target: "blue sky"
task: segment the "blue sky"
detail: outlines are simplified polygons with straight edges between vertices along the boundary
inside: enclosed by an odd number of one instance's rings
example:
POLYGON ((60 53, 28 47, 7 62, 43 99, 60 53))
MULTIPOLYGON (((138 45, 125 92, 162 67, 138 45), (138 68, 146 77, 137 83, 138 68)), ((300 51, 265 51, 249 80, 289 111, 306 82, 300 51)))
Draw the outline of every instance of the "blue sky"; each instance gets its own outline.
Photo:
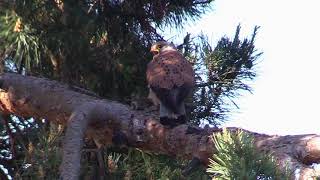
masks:
MULTIPOLYGON (((258 71, 259 76, 253 83, 254 94, 247 93, 237 100, 240 107, 237 113, 233 113, 230 120, 224 126, 233 126, 263 133, 284 135, 289 134, 319 133, 320 123, 320 79, 320 58, 318 54, 320 51, 320 25, 319 21, 320 13, 318 7, 320 7, 320 2, 316 0, 309 0, 303 1, 291 0, 217 0, 213 3, 213 11, 205 15, 198 21, 187 26, 180 34, 184 34, 189 32, 195 35, 202 32, 210 37, 211 42, 214 44, 224 35, 233 37, 237 25, 241 22, 243 36, 247 36, 251 35, 255 25, 261 26, 256 41, 256 47, 265 53, 259 60, 258 71)), ((172 32, 165 37, 171 37, 177 34, 172 32)))

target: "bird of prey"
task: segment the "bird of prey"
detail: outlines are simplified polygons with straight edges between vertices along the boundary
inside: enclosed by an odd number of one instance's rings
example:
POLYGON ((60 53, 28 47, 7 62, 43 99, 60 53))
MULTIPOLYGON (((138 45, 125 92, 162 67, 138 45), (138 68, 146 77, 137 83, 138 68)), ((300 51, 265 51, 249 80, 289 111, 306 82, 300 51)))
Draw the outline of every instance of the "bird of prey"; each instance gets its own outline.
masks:
POLYGON ((188 95, 192 90, 195 84, 195 76, 194 71, 192 66, 183 56, 176 48, 173 44, 164 41, 160 41, 153 44, 150 51, 154 54, 152 61, 148 63, 146 75, 150 91, 149 96, 154 102, 159 102, 160 106, 160 123, 171 128, 172 128, 178 125, 186 123, 186 114, 184 102, 188 95))

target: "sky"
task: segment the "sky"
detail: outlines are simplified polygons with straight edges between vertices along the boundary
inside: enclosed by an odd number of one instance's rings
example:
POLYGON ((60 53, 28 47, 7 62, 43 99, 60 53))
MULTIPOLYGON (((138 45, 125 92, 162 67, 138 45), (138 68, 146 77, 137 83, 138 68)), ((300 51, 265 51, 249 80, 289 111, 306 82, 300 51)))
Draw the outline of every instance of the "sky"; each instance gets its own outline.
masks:
POLYGON ((207 34, 213 45, 224 35, 233 37, 237 25, 241 23, 241 31, 242 37, 251 35, 255 25, 261 26, 256 39, 256 48, 264 53, 260 58, 257 70, 258 76, 252 84, 254 94, 246 93, 236 101, 240 108, 237 112, 232 114, 229 121, 224 126, 240 127, 249 130, 261 133, 282 135, 291 134, 306 134, 315 133, 319 134, 320 124, 320 82, 319 78, 320 56, 316 53, 320 51, 320 13, 319 9, 320 1, 316 0, 307 0, 303 1, 293 0, 216 0, 213 4, 213 10, 205 15, 197 21, 186 26, 179 34, 184 36, 187 31, 194 35, 201 33, 207 34))

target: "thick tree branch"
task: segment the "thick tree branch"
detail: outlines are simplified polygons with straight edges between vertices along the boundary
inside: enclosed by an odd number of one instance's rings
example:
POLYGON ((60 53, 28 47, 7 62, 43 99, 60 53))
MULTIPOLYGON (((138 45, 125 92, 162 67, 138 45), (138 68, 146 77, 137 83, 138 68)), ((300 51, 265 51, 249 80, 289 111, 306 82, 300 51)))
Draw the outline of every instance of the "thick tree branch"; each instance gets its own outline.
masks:
MULTIPOLYGON (((67 127, 63 150, 63 161, 61 169, 63 179, 77 179, 80 166, 80 150, 82 146, 84 132, 88 138, 92 138, 100 146, 115 144, 125 144, 132 147, 137 147, 145 151, 164 154, 174 157, 181 157, 187 159, 197 159, 204 165, 208 164, 208 159, 215 151, 214 144, 209 136, 216 132, 217 129, 208 128, 190 131, 190 127, 186 125, 181 125, 172 129, 167 129, 157 122, 157 115, 143 111, 137 111, 133 110, 128 106, 114 101, 104 100, 93 97, 71 90, 70 86, 61 84, 55 81, 51 81, 43 78, 29 77, 7 73, 0 76, 0 110, 5 114, 14 114, 18 116, 42 118, 58 123, 66 125, 67 127)), ((319 163, 320 159, 320 136, 316 135, 282 136, 272 136, 250 132, 255 138, 257 147, 262 151, 273 152, 279 162, 280 167, 284 165, 283 162, 288 162, 289 168, 293 171, 298 167, 300 170, 300 176, 309 177, 316 172, 308 166, 312 163, 319 163)), ((237 128, 227 128, 232 131, 239 129, 237 128)))
POLYGON ((81 147, 82 149, 83 144, 83 140, 88 124, 88 120, 87 116, 90 111, 90 107, 85 106, 80 108, 76 111, 72 113, 69 120, 68 119, 67 129, 64 140, 63 155, 63 159, 61 167, 62 167, 61 172, 61 177, 66 180, 65 176, 71 179, 79 179, 80 171, 81 147))
POLYGON ((271 136, 263 135, 255 133, 256 146, 257 146, 259 150, 267 152, 271 152, 277 159, 277 161, 281 169, 288 168, 292 171, 299 172, 295 175, 297 179, 308 179, 312 177, 320 177, 320 171, 314 169, 309 166, 315 163, 320 163, 320 136, 314 134, 298 135, 276 136, 271 136))

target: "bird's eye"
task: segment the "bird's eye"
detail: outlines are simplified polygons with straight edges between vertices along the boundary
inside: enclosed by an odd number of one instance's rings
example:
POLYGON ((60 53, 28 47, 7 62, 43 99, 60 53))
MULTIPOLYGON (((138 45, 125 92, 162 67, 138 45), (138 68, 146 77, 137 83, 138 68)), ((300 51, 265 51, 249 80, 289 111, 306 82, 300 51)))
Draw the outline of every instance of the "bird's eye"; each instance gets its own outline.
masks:
POLYGON ((158 45, 158 48, 161 49, 162 47, 162 45, 158 45))

